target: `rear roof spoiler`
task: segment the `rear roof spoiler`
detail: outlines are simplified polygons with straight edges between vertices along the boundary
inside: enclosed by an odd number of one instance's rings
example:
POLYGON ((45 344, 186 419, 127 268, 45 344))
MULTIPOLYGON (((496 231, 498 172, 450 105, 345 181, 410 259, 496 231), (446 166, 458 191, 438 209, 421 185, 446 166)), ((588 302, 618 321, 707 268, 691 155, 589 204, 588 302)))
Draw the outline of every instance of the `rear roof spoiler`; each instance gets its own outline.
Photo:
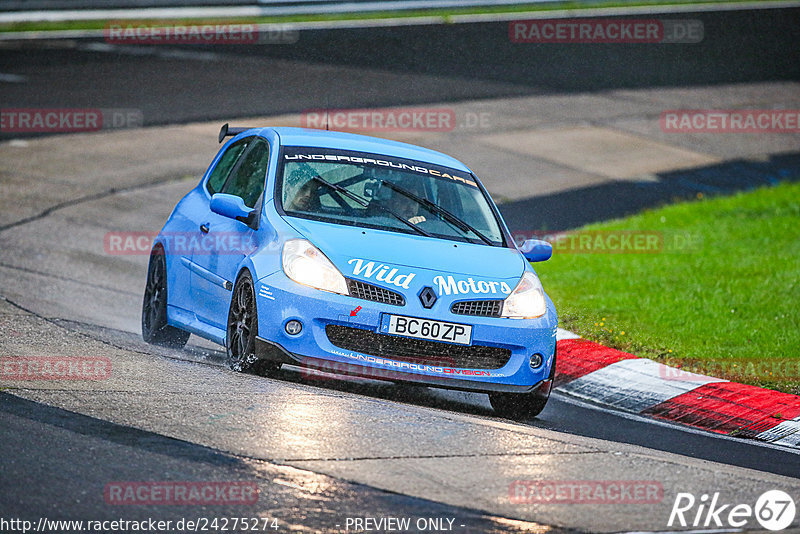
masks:
POLYGON ((229 123, 225 123, 220 130, 218 140, 221 144, 225 138, 229 136, 235 136, 247 130, 251 129, 251 127, 229 127, 229 123))

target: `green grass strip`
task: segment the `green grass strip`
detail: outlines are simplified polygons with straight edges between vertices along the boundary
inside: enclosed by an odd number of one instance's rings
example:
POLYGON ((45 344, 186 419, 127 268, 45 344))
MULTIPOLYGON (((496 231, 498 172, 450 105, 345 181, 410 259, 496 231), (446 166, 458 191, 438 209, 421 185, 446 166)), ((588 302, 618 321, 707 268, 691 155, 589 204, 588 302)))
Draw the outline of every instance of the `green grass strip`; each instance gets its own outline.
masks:
POLYGON ((800 395, 800 199, 800 183, 785 183, 730 196, 696 200, 650 210, 635 216, 582 228, 579 235, 602 236, 606 245, 614 232, 631 230, 663 236, 661 249, 642 253, 584 253, 564 242, 549 261, 535 265, 545 288, 557 305, 561 325, 591 340, 686 369, 800 395))

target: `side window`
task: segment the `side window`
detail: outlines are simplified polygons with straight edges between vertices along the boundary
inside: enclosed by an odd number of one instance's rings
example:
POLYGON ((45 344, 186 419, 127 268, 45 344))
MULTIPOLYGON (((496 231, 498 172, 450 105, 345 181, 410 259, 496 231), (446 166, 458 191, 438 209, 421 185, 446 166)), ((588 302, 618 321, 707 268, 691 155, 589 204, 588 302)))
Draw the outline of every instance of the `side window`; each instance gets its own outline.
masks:
POLYGON ((267 142, 261 138, 253 141, 250 148, 242 157, 241 163, 229 177, 221 192, 241 197, 249 208, 253 208, 264 190, 266 173, 269 156, 269 148, 267 142))
POLYGON ((247 138, 236 142, 229 147, 221 157, 212 171, 206 185, 208 192, 212 195, 221 191, 226 179, 239 157, 252 140, 252 138, 247 138))

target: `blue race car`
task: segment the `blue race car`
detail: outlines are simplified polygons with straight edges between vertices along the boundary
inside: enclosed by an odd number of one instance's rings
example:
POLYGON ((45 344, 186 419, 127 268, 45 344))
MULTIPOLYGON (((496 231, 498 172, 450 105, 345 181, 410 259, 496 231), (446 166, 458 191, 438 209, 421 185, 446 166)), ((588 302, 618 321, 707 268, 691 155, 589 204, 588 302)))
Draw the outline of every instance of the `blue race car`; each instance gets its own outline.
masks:
POLYGON ((226 123, 219 134, 220 143, 230 136, 196 187, 178 203, 154 243, 150 258, 142 312, 142 334, 146 342, 182 347, 192 333, 226 346, 228 366, 237 371, 265 374, 286 363, 345 374, 487 393, 496 412, 513 417, 536 415, 544 408, 552 387, 556 355, 556 311, 529 262, 548 260, 553 250, 547 242, 528 240, 518 249, 491 198, 477 177, 462 163, 443 154, 407 144, 340 132, 292 128, 229 128, 226 123))

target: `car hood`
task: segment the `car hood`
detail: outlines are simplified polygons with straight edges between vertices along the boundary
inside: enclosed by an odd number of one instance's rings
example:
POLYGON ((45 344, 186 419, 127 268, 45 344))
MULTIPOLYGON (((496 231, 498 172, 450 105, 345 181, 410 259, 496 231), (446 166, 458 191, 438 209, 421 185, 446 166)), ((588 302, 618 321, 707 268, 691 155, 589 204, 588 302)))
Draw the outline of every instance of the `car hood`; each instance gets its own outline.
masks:
POLYGON ((335 224, 291 217, 286 219, 294 228, 323 252, 345 276, 405 289, 413 289, 429 285, 439 290, 438 294, 470 294, 482 298, 504 297, 514 288, 525 268, 524 260, 517 250, 505 247, 494 247, 380 230, 335 224))

